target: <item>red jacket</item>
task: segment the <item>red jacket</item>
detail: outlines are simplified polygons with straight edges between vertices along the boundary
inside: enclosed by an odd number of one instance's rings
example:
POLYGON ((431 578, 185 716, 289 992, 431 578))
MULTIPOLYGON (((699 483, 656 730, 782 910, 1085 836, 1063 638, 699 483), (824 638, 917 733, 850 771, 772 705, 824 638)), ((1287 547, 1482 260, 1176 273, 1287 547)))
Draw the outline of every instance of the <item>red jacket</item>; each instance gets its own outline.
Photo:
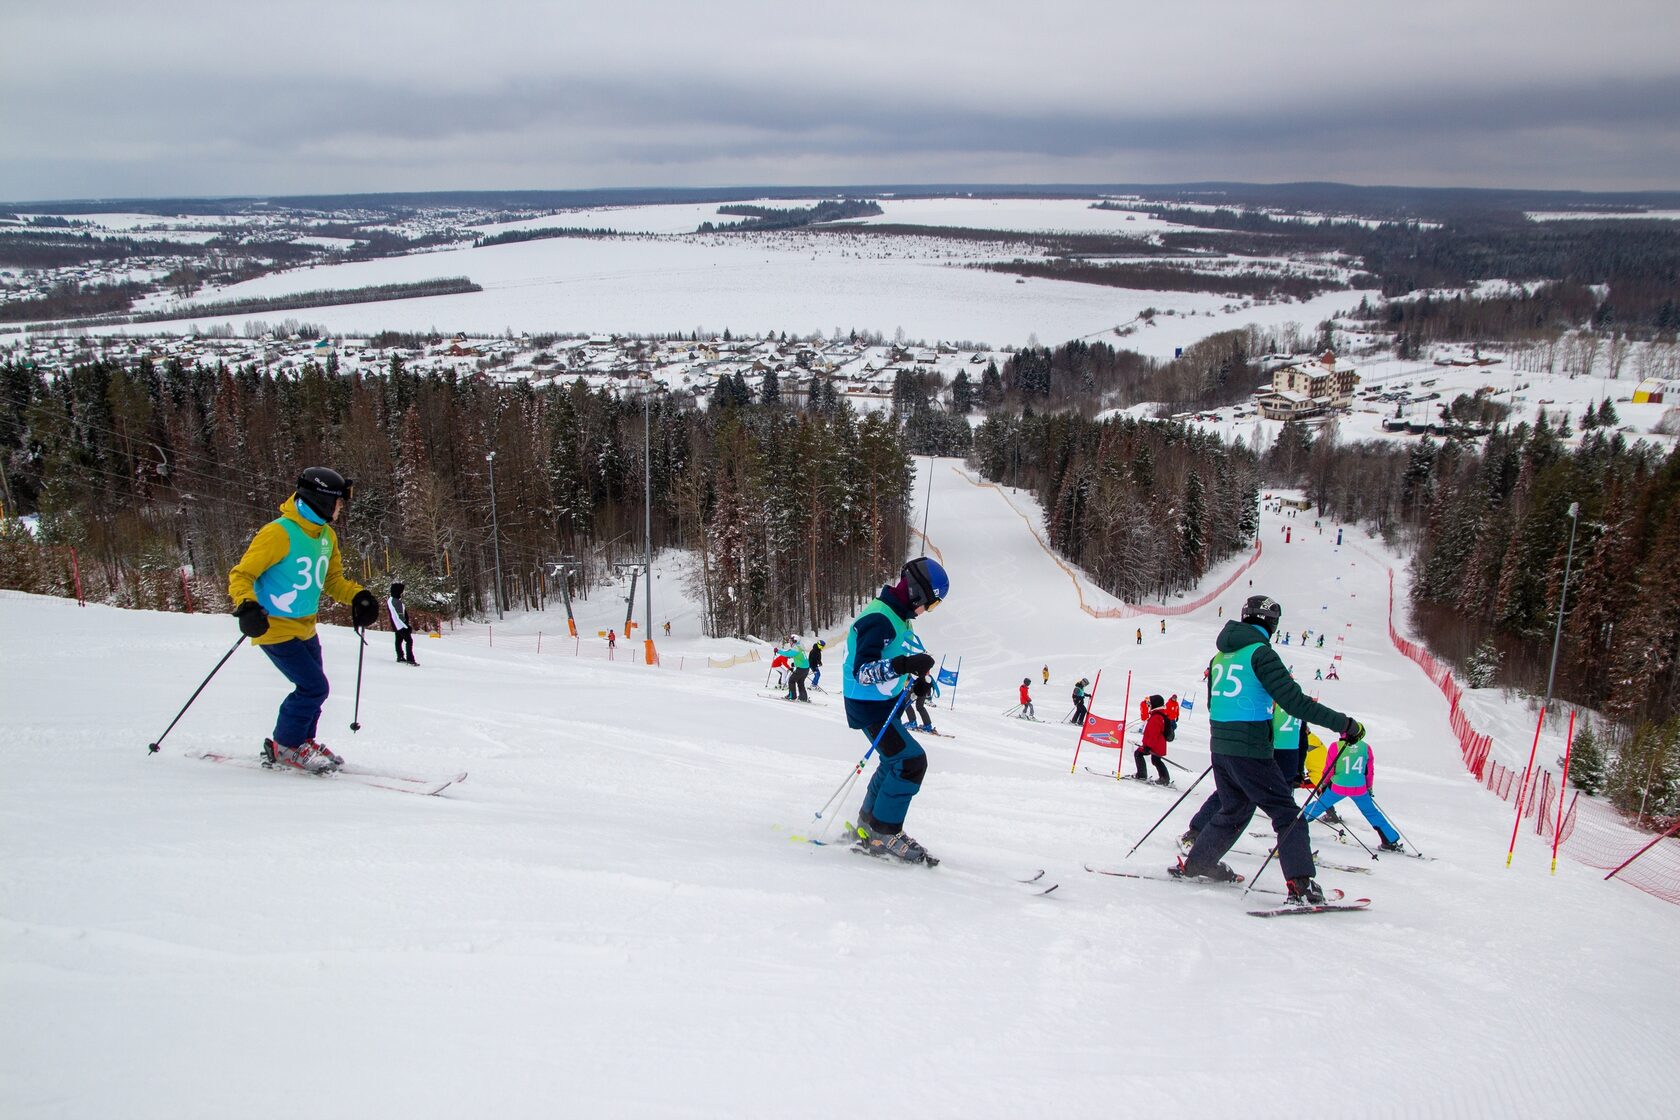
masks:
POLYGON ((1160 757, 1165 757, 1167 753, 1167 743, 1164 732, 1166 717, 1165 709, 1158 709, 1151 712, 1144 726, 1142 741, 1143 748, 1160 757))
POLYGON ((1020 702, 1023 706, 1029 704, 1031 700, 1029 693, 1029 687, 1024 683, 1019 690, 1020 702))

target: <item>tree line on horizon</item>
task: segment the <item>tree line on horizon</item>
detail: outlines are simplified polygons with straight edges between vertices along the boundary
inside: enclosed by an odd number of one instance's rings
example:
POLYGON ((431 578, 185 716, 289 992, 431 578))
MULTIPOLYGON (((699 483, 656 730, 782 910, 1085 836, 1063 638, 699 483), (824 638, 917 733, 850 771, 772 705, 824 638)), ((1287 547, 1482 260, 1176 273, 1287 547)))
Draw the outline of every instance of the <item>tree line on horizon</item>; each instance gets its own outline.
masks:
POLYGON ((200 609, 226 609, 225 577, 258 526, 273 518, 303 466, 329 464, 357 482, 340 530, 350 576, 380 587, 400 578, 416 608, 438 616, 481 615, 495 606, 494 525, 501 552, 504 602, 534 609, 558 602, 566 578, 572 594, 587 596, 642 559, 650 484, 652 547, 692 550, 689 579, 714 637, 830 628, 901 564, 908 548, 909 457, 901 427, 889 412, 858 414, 830 387, 796 408, 776 394, 738 394, 733 381, 701 409, 689 394, 653 394, 647 402, 647 443, 640 395, 591 391, 581 382, 544 386, 408 371, 397 357, 383 376, 344 375, 312 362, 294 374, 271 374, 254 365, 92 361, 51 377, 21 363, 0 364, 0 461, 8 518, 0 523, 0 585, 31 591, 70 594, 69 548, 74 545, 88 597, 128 605, 180 610, 189 592, 200 609), (38 537, 31 538, 15 514, 39 514, 38 537))

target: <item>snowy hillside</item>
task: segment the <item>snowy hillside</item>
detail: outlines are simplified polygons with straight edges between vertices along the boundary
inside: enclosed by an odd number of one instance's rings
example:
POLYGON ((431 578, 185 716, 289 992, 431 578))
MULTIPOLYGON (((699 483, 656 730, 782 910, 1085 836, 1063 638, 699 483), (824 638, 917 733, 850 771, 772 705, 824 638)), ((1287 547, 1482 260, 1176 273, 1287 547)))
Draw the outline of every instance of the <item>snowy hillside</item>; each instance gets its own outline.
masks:
MULTIPOLYGON (((1114 866, 1173 800, 1164 791, 1092 776, 1117 757, 1086 745, 1074 773, 1072 727, 1003 718, 1025 676, 1046 720, 1062 717, 1073 680, 1103 672, 1094 710, 1118 717, 1129 671, 1132 697, 1194 689, 1218 627, 1250 591, 1245 580, 1189 616, 1099 619, 1080 611, 1078 588, 1028 531, 1034 504, 934 463, 929 535, 953 577, 950 600, 917 626, 933 653, 964 658, 960 687, 938 710, 928 776, 907 828, 945 863, 928 871, 792 841, 868 747, 837 705, 840 647, 830 649, 826 703, 805 708, 766 698, 763 663, 708 671, 703 655, 742 647, 700 639, 680 609, 662 669, 568 654, 503 635, 564 630, 563 617, 509 619, 490 646, 476 629, 418 643, 419 669, 393 664, 386 634, 371 636, 354 736, 356 649, 351 631, 322 628, 333 688, 321 735, 353 763, 410 774, 471 774, 437 798, 188 759, 187 750, 254 754, 285 688, 263 656, 240 648, 152 758, 145 750, 238 635, 228 617, 151 614, 0 595, 1 704, 11 718, 0 828, 0 1115, 11 1117, 734 1117, 1293 1116, 1327 1109, 1363 1116, 1648 1115, 1679 1091, 1668 1012, 1680 990, 1671 957, 1680 911, 1566 860, 1549 876, 1550 849, 1526 830, 1506 871, 1510 809, 1464 773, 1439 691, 1386 640, 1387 571, 1378 544, 1350 531, 1349 546, 1268 513, 1252 584, 1283 602, 1285 628, 1326 633, 1326 648, 1280 650, 1309 689, 1368 724, 1382 806, 1431 862, 1366 855, 1315 827, 1320 854, 1368 875, 1321 868, 1320 882, 1374 899, 1370 912, 1264 922, 1243 913, 1269 896, 1087 874, 1085 862, 1114 866), (1011 881, 1041 868, 1060 889, 1041 897, 1011 881), (1340 681, 1311 681, 1339 650, 1340 681)), ((1160 872, 1200 790, 1124 866, 1160 872)), ((1207 763, 1204 713, 1186 717, 1170 757, 1198 773, 1207 763)), ((622 622, 623 605, 600 595, 579 614, 584 631, 622 622)), ((1255 872, 1259 855, 1233 855, 1237 870, 1255 872)), ((1281 888, 1275 863, 1258 886, 1281 888)))

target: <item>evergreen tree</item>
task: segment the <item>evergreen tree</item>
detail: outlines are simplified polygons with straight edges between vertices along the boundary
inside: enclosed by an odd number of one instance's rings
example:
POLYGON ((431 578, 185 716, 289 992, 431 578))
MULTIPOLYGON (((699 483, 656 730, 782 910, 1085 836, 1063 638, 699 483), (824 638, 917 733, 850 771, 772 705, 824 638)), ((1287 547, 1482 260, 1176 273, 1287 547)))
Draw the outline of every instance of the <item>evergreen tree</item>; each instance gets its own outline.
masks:
POLYGON ((1464 667, 1466 683, 1472 688, 1487 688, 1494 684, 1498 670, 1503 659, 1503 653, 1496 645, 1491 636, 1483 641, 1466 661, 1464 667))
POLYGON ((1569 779, 1581 793, 1591 796, 1604 790, 1606 777, 1606 760, 1590 719, 1584 717, 1570 749, 1569 768, 1569 779))

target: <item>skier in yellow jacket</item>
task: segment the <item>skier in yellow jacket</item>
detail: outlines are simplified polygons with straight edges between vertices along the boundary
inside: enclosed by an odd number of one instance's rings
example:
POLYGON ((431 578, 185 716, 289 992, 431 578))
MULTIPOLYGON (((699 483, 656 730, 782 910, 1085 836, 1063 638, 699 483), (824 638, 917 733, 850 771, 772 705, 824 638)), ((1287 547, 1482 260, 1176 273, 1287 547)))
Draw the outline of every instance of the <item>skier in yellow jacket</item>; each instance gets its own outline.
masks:
POLYGON ((272 738, 264 739, 263 755, 266 763, 316 771, 338 768, 344 760, 315 739, 320 713, 329 691, 315 625, 321 592, 351 607, 352 625, 362 629, 378 618, 378 602, 370 592, 344 575, 337 537, 332 527, 354 485, 330 468, 309 467, 300 474, 295 493, 279 506, 282 516, 261 527, 229 575, 228 591, 241 629, 295 687, 281 703, 272 738))

